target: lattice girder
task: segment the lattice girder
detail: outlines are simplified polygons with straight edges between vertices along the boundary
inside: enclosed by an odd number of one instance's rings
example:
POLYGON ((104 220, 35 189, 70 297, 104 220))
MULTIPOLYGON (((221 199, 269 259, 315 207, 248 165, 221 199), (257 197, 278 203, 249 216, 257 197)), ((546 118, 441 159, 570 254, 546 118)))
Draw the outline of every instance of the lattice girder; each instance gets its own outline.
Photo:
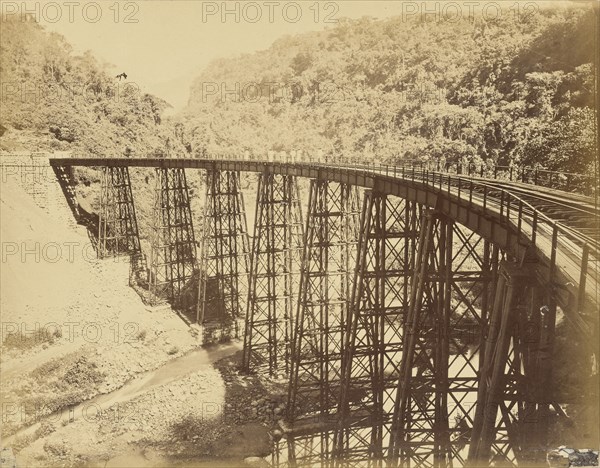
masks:
POLYGON ((369 448, 373 466, 380 466, 384 457, 384 446, 389 438, 389 424, 393 411, 393 404, 399 371, 398 365, 402 349, 402 325, 408 306, 407 295, 409 279, 414 269, 416 238, 418 234, 419 208, 412 203, 368 191, 364 197, 356 267, 351 300, 352 305, 344 357, 340 402, 341 414, 336 440, 336 454, 340 462, 349 458, 344 440, 348 439, 348 432, 355 432, 354 426, 369 425, 371 430, 369 448))
POLYGON ((100 203, 97 245, 97 252, 99 259, 122 254, 137 254, 141 251, 135 210, 128 167, 102 167, 100 203))
POLYGON ((178 306, 189 306, 189 304, 181 304, 182 294, 187 288, 191 287, 191 283, 197 272, 196 247, 186 176, 184 169, 155 168, 156 181, 153 208, 151 231, 149 289, 155 301, 161 298, 166 298, 178 306))
POLYGON ((296 177, 264 173, 259 178, 250 272, 248 303, 242 364, 246 371, 264 371, 273 376, 279 373, 289 374, 291 343, 291 338, 293 331, 293 317, 297 301, 303 234, 302 216, 296 177))
POLYGON ((240 187, 239 172, 230 171, 208 170, 206 180, 206 192, 202 240, 202 250, 196 322, 205 326, 205 332, 210 328, 220 329, 222 335, 239 337, 246 312, 248 288, 249 258, 250 253, 244 200, 240 187))
POLYGON ((53 170, 70 209, 74 217, 75 221, 79 221, 80 217, 79 206, 75 189, 75 184, 73 170, 73 166, 52 166, 53 170))
POLYGON ((423 215, 419 239, 415 272, 411 282, 409 306, 403 337, 403 351, 394 410, 388 462, 392 466, 408 466, 441 467, 464 464, 474 409, 471 400, 477 390, 477 375, 479 367, 478 349, 487 318, 488 297, 497 251, 491 253, 489 244, 472 233, 467 233, 451 220, 435 212, 429 211, 423 215))
POLYGON ((294 328, 288 408, 288 417, 293 421, 297 414, 312 415, 329 415, 337 411, 341 373, 341 359, 347 323, 351 276, 354 266, 358 236, 358 194, 355 188, 347 185, 314 179, 311 183, 302 260, 299 300, 294 328))

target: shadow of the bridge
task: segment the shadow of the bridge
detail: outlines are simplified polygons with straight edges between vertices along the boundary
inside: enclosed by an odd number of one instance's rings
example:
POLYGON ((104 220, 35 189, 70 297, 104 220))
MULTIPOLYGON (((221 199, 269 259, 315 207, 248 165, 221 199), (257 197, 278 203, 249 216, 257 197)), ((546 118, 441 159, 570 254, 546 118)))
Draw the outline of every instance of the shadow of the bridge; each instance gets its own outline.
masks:
MULTIPOLYGON (((597 284, 597 275, 588 258, 597 258, 597 249, 572 228, 561 226, 510 189, 471 179, 405 168, 347 168, 335 166, 234 161, 141 160, 135 161, 105 160, 107 167, 118 168, 119 185, 104 176, 102 190, 116 194, 106 199, 102 213, 119 212, 117 218, 105 217, 97 239, 138 237, 128 172, 130 166, 156 166, 157 176, 153 207, 149 259, 140 258, 139 241, 123 245, 134 246, 132 262, 147 272, 141 288, 171 303, 185 321, 202 326, 205 342, 244 335, 243 370, 273 377, 288 375, 289 390, 284 437, 276 443, 275 463, 293 466, 505 466, 542 462, 552 396, 551 373, 556 316, 562 313, 581 330, 594 330, 593 299, 589 293, 597 284), (195 235, 184 166, 207 170, 200 254, 196 252, 195 235), (253 240, 251 247, 238 175, 242 169, 260 173, 253 240), (296 181, 299 176, 311 178, 306 214, 302 216, 296 181), (307 425, 313 419, 329 423, 326 428, 307 425)), ((77 160, 70 163, 96 165, 103 161, 77 160)))

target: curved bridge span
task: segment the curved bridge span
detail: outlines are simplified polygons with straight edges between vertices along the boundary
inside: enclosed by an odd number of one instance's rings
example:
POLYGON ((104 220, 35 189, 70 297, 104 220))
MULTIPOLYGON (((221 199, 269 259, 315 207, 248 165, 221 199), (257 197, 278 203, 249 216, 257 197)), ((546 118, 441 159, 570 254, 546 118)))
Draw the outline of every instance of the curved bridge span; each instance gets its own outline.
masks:
POLYGON ((206 331, 244 335, 243 369, 288 378, 289 390, 286 418, 288 457, 308 463, 361 464, 399 466, 435 466, 539 463, 551 412, 560 410, 552 394, 552 359, 556 316, 562 314, 589 344, 598 343, 598 210, 590 198, 521 183, 456 175, 407 166, 369 166, 235 160, 170 159, 69 158, 50 160, 73 211, 77 215, 72 168, 80 165, 102 169, 101 211, 98 226, 98 255, 131 254, 134 279, 154 297, 164 297, 184 309, 193 285, 195 318, 206 331), (155 168, 150 254, 146 256, 140 247, 129 168, 155 168), (206 194, 198 256, 185 169, 206 170, 206 194), (242 172, 259 174, 253 236, 248 235, 240 178, 242 172), (304 217, 298 179, 310 180, 307 210, 304 217), (302 441, 318 429, 322 442, 317 453, 302 441))

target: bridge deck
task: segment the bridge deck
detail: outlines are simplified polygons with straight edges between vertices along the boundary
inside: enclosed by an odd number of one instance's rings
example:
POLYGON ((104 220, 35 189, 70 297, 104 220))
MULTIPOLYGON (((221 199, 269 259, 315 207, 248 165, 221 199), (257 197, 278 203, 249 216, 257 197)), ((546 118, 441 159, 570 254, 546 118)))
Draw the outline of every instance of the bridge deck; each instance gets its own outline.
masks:
POLYGON ((148 158, 141 159, 119 158, 50 158, 50 165, 57 166, 179 168, 213 170, 225 170, 260 173, 266 172, 322 179, 359 186, 414 201, 439 210, 480 235, 519 260, 530 249, 534 248, 538 261, 537 274, 543 282, 557 284, 560 304, 565 308, 573 309, 573 297, 578 301, 574 311, 586 311, 595 316, 598 311, 598 276, 599 212, 592 198, 527 184, 442 173, 402 166, 337 165, 322 163, 203 159, 148 158), (587 278, 585 290, 581 292, 578 287, 583 277, 587 278))

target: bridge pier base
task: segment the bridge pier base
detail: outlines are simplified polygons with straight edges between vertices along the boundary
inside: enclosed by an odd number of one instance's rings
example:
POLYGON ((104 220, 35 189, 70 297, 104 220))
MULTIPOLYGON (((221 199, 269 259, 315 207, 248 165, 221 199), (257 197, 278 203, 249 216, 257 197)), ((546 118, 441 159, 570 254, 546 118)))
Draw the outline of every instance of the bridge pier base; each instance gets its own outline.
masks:
POLYGON ((294 421, 297 415, 319 415, 325 417, 337 411, 341 377, 341 361, 347 324, 351 279, 351 272, 354 267, 358 237, 358 194, 355 187, 323 180, 312 180, 311 184, 299 290, 299 302, 294 327, 291 361, 291 371, 287 415, 290 421, 294 421))
POLYGON ((291 338, 292 334, 292 318, 297 300, 303 232, 302 219, 298 190, 297 179, 292 176, 263 173, 258 180, 258 190, 249 282, 248 308, 246 320, 242 366, 245 371, 263 370, 273 376, 280 374, 289 375, 291 338))
POLYGON ((202 242, 202 251, 196 321, 204 328, 205 342, 212 339, 213 331, 220 331, 221 335, 239 337, 242 329, 247 303, 249 260, 249 244, 246 217, 243 196, 240 190, 239 172, 229 171, 208 170, 206 181, 206 193, 202 242))
MULTIPOLYGON (((334 466, 333 452, 334 440, 334 430, 331 428, 317 426, 300 431, 288 432, 280 440, 275 442, 271 457, 271 466, 276 467, 319 467, 328 468, 334 466)), ((361 460, 354 460, 354 465, 348 464, 348 466, 368 466, 369 459, 363 459, 361 460)))
POLYGON ((196 257, 196 249, 187 182, 184 169, 174 168, 156 168, 155 173, 156 180, 151 231, 151 252, 150 256, 149 287, 153 302, 157 303, 162 299, 170 300, 174 305, 185 308, 189 306, 195 291, 192 282, 197 270, 196 257))
POLYGON ((104 258, 129 253, 135 255, 141 252, 136 215, 132 193, 128 167, 103 167, 102 171, 99 220, 98 231, 97 254, 99 258, 104 258))

